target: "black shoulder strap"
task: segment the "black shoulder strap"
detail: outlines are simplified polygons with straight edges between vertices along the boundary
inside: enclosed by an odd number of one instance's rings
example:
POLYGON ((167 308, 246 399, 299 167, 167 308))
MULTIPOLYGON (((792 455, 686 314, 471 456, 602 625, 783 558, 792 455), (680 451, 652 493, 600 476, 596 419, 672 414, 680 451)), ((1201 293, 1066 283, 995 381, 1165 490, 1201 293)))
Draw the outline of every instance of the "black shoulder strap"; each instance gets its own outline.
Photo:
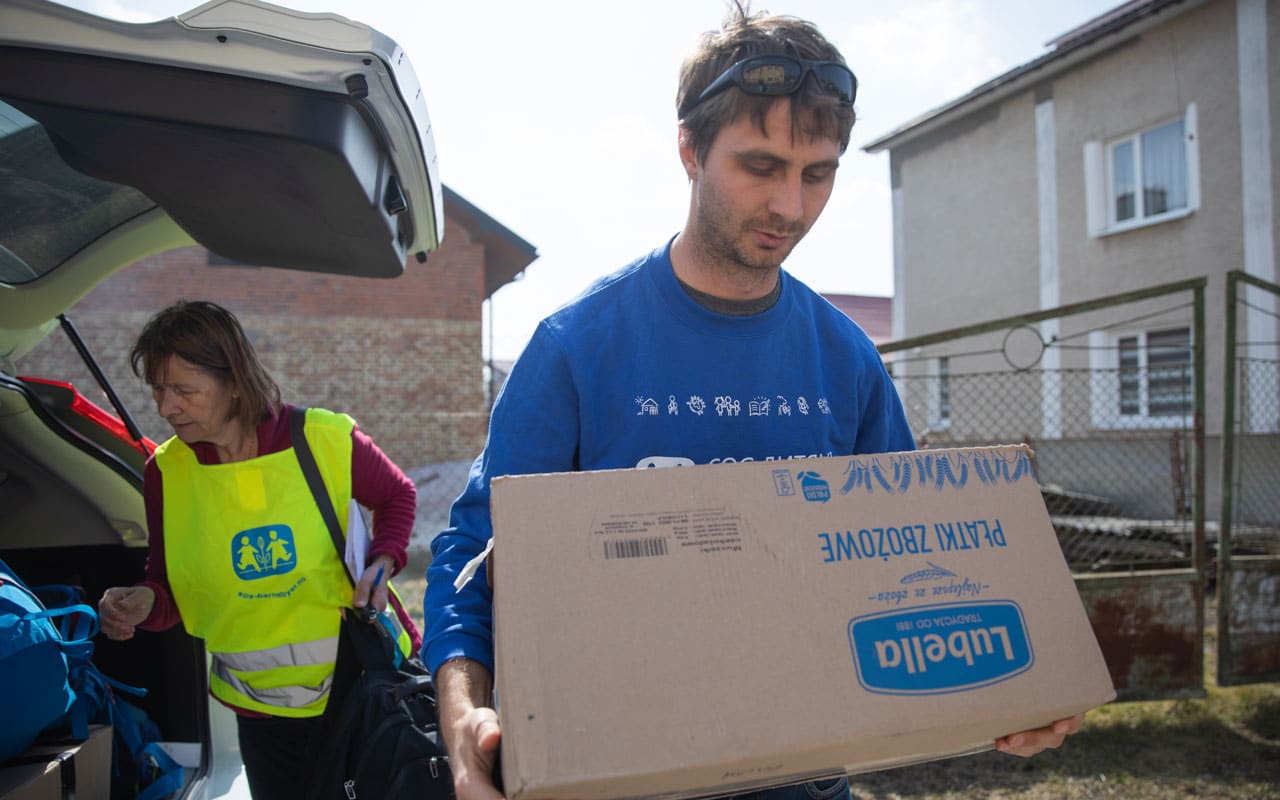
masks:
MULTIPOLYGON (((305 435, 305 421, 306 409, 295 407, 292 412, 290 421, 292 446, 310 490, 324 519, 341 562, 345 561, 345 541, 332 503, 305 435)), ((344 573, 351 577, 344 568, 344 573)))
MULTIPOLYGON (((364 633, 353 631, 358 626, 369 627, 348 614, 343 614, 340 624, 334 671, 320 729, 314 733, 312 743, 307 750, 317 746, 317 742, 326 741, 332 734, 336 718, 360 675, 364 660, 373 658, 370 644, 358 646, 353 639, 364 633)), ((291 415, 290 424, 292 446, 310 490, 325 521, 337 552, 339 562, 343 564, 343 573, 354 586, 354 580, 345 565, 345 542, 335 511, 305 435, 305 409, 295 407, 291 415)))

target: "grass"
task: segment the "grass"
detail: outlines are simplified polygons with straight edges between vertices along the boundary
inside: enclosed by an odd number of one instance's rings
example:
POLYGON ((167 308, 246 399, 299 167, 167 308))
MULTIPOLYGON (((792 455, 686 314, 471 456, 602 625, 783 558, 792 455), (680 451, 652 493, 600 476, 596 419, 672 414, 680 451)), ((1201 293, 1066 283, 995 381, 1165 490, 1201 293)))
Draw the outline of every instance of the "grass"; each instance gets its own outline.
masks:
POLYGON ((1086 726, 1059 750, 1045 752, 1031 759, 1016 759, 995 752, 853 777, 854 796, 860 800, 975 800, 979 798, 1028 798, 1032 800, 1102 798, 1145 800, 1188 797, 1256 800, 1280 798, 1280 684, 1265 684, 1251 687, 1209 688, 1205 698, 1183 700, 1111 704, 1086 714, 1086 726))
MULTIPOLYGON (((1280 683, 1225 688, 1213 685, 1214 643, 1206 642, 1207 690, 1204 698, 1146 702, 1115 703, 1087 713, 1085 727, 1059 750, 1048 751, 1028 760, 992 752, 851 777, 854 800, 1081 800, 1099 798, 1146 800, 1192 797, 1225 800, 1280 800, 1280 683)), ((395 581, 397 589, 421 622, 421 596, 425 587, 423 558, 417 555, 395 581)))

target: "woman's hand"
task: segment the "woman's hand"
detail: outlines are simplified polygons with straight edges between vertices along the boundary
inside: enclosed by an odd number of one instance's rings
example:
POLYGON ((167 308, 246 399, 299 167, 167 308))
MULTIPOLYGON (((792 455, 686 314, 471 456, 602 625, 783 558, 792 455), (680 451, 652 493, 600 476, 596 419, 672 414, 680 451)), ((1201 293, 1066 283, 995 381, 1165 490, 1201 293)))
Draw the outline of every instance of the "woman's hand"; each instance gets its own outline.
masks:
POLYGON ((122 641, 130 639, 134 636, 136 626, 149 616, 155 601, 155 593, 151 588, 144 586, 107 588, 98 604, 99 621, 102 631, 112 640, 122 641))
POLYGON ((359 608, 371 605, 381 612, 386 609, 389 595, 389 582, 395 569, 395 563, 391 556, 379 555, 365 569, 353 592, 353 606, 359 608))

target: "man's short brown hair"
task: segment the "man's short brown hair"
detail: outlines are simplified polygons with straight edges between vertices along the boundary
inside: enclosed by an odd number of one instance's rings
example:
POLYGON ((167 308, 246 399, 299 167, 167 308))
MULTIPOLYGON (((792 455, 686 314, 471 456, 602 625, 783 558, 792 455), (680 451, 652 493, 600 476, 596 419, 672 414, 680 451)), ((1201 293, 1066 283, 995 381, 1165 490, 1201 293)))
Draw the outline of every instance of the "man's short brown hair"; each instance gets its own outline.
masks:
MULTIPOLYGON (((845 63, 843 56, 810 22, 792 17, 751 14, 744 4, 734 1, 720 31, 710 31, 701 35, 697 47, 682 63, 676 103, 677 110, 684 108, 729 67, 745 58, 761 55, 787 55, 809 60, 845 63)), ((712 97, 690 109, 680 122, 688 137, 698 161, 702 162, 720 130, 746 114, 764 131, 765 119, 771 107, 784 98, 752 95, 731 89, 712 97)), ((831 139, 839 143, 841 154, 847 148, 855 118, 852 107, 817 88, 812 77, 807 77, 797 92, 791 95, 792 135, 831 139)))

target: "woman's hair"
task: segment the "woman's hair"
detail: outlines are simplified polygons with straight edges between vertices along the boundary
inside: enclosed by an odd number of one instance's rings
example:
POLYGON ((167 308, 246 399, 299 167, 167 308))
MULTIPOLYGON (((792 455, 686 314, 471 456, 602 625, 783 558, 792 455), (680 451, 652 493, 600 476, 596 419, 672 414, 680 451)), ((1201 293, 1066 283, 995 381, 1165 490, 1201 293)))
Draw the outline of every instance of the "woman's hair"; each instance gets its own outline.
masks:
POLYGON ((133 373, 153 386, 162 381, 161 373, 169 357, 175 355, 202 369, 234 390, 231 417, 236 418, 246 430, 255 429, 259 423, 279 410, 281 403, 279 387, 258 359, 256 352, 236 317, 226 309, 212 302, 180 300, 152 317, 145 325, 129 354, 133 373))
MULTIPOLYGON (((678 113, 729 67, 746 58, 763 55, 785 55, 816 61, 832 61, 844 64, 845 59, 812 23, 792 17, 749 14, 748 3, 734 0, 720 31, 708 31, 701 36, 697 46, 681 65, 676 104, 678 113)), ((698 162, 703 162, 720 130, 746 114, 764 131, 766 117, 773 105, 784 97, 759 96, 737 91, 725 91, 689 109, 680 122, 688 135, 698 162)), ((810 77, 791 98, 792 135, 827 138, 839 143, 841 153, 847 148, 855 118, 854 108, 835 97, 818 90, 810 77)))

